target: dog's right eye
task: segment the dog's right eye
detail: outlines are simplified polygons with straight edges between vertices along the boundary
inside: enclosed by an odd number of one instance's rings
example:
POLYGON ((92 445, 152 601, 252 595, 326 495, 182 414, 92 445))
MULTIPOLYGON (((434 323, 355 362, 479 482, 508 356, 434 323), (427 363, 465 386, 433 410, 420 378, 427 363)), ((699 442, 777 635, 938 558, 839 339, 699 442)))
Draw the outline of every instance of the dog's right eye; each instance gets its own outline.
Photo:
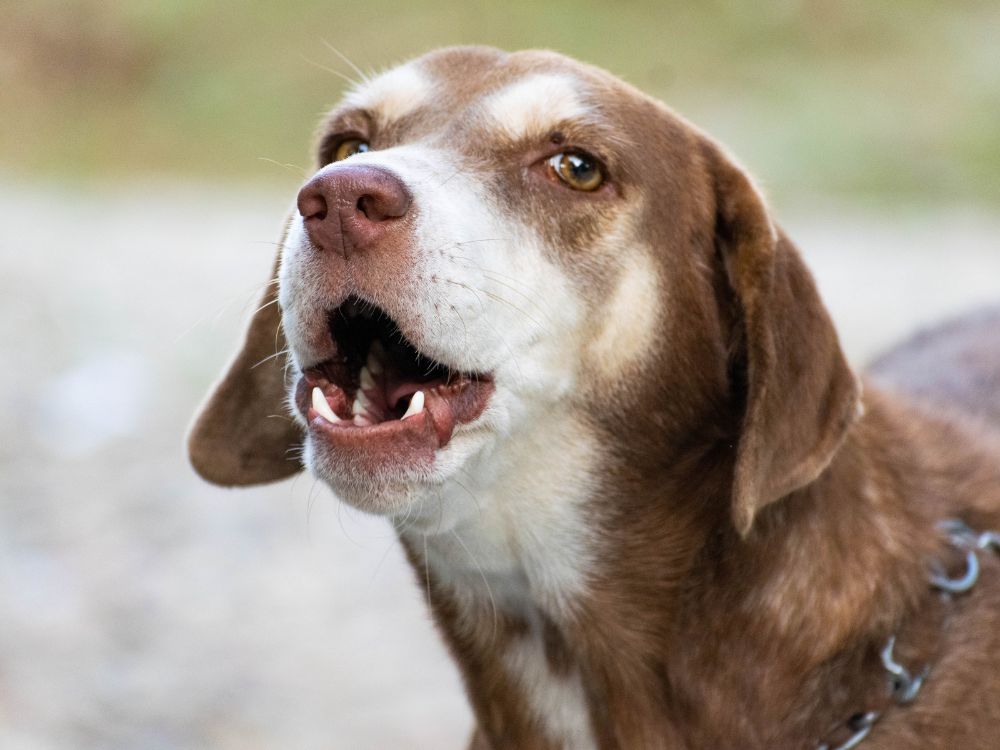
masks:
POLYGON ((340 142, 335 149, 332 160, 334 162, 346 159, 356 154, 366 152, 370 150, 370 146, 368 142, 358 138, 349 138, 340 142))

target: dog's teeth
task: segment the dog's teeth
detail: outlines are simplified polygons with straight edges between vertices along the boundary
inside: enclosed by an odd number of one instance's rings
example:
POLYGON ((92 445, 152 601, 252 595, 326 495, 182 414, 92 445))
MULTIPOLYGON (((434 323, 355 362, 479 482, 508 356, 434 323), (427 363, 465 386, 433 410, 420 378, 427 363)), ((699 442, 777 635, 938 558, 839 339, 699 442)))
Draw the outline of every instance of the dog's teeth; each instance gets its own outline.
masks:
POLYGON ((340 422, 339 417, 334 413, 322 391, 319 387, 314 387, 312 394, 312 406, 323 418, 332 423, 340 422))
POLYGON ((416 391, 413 395, 406 411, 401 419, 405 419, 408 417, 418 414, 423 411, 425 398, 423 391, 416 391))
POLYGON ((383 371, 383 367, 382 363, 386 354, 379 341, 375 340, 371 344, 367 358, 366 367, 371 375, 378 375, 383 371))
POLYGON ((361 389, 368 390, 372 389, 375 384, 371 370, 366 366, 360 370, 360 383, 361 389))
POLYGON ((367 417, 361 414, 354 414, 353 421, 354 425, 361 427, 371 426, 373 424, 371 420, 367 417))
POLYGON ((359 389, 357 392, 356 397, 353 403, 352 410, 355 415, 363 414, 368 415, 374 413, 374 409, 373 405, 363 390, 359 389))

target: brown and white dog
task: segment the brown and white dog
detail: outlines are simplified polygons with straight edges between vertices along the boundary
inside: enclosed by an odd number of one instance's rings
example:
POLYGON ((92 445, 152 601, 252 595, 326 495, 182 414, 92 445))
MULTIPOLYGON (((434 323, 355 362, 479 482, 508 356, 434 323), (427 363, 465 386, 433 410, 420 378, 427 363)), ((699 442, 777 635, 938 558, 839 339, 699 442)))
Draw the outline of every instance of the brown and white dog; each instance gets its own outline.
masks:
MULTIPOLYGON (((275 481, 307 467, 356 508, 387 516, 395 526, 463 676, 476 719, 474 748, 833 748, 869 731, 864 748, 996 748, 1000 706, 1000 567, 988 552, 963 552, 938 524, 957 517, 976 530, 1000 529, 1000 441, 985 429, 862 384, 849 367, 808 271, 749 178, 717 144, 667 108, 609 74, 553 53, 457 48, 434 52, 356 87, 322 124, 315 175, 303 187, 285 229, 274 278, 237 357, 202 409, 189 439, 192 462, 205 479, 227 486, 275 481), (932 572, 959 577, 971 553, 981 560, 981 581, 968 594, 945 596, 928 582, 932 572), (902 701, 896 663, 925 680, 918 696, 902 701)), ((969 395, 973 405, 1000 392, 996 378, 979 378, 993 390, 969 395)), ((916 349, 932 358, 936 339, 916 349)))

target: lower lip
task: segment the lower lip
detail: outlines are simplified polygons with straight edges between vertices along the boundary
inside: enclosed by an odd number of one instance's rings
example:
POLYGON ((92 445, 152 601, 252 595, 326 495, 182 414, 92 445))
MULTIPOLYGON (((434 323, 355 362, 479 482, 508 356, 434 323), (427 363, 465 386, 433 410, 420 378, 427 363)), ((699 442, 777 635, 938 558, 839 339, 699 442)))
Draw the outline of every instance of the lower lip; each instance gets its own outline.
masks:
POLYGON ((373 473, 390 477, 394 475, 429 469, 434 463, 436 451, 448 445, 456 428, 477 418, 486 407, 494 389, 492 381, 482 380, 469 383, 457 391, 444 394, 435 390, 426 391, 424 410, 403 420, 390 420, 368 426, 359 426, 347 421, 333 423, 321 416, 308 404, 312 387, 305 377, 297 385, 296 401, 307 420, 314 450, 320 450, 319 459, 330 466, 334 473, 347 475, 351 478, 362 478, 373 473))

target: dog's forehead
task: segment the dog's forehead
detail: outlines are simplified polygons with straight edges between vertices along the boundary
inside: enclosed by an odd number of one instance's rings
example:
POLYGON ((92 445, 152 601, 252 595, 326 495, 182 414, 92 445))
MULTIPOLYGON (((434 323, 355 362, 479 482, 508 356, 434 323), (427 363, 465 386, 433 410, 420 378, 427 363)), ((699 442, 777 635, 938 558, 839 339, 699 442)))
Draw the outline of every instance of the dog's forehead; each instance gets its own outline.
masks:
POLYGON ((484 131, 513 140, 539 136, 562 123, 582 120, 610 122, 615 103, 638 95, 611 75, 556 53, 541 51, 507 53, 489 48, 469 47, 439 50, 401 65, 362 83, 346 95, 339 110, 360 110, 382 126, 437 132, 461 130, 484 131))

